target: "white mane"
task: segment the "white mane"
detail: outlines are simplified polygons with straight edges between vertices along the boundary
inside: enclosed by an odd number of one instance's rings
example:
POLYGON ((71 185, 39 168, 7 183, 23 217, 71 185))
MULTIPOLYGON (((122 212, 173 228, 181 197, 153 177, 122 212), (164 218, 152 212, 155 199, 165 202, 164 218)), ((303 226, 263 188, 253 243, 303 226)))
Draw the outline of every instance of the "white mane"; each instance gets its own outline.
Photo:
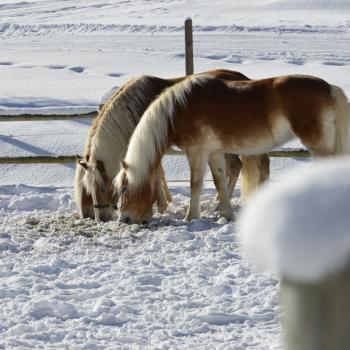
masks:
MULTIPOLYGON (((203 84, 209 79, 213 78, 204 74, 199 76, 192 76, 166 89, 148 108, 141 119, 132 136, 130 142, 125 158, 128 167, 127 171, 128 177, 128 190, 135 191, 148 179, 151 164, 155 162, 158 155, 166 151, 168 136, 169 122, 172 126, 175 117, 176 106, 180 105, 181 108, 185 108, 187 103, 187 98, 190 94, 193 86, 203 84)), ((118 180, 116 180, 116 186, 118 186, 118 180)))
MULTIPOLYGON (((149 76, 142 76, 128 82, 121 87, 104 107, 98 117, 99 119, 95 125, 90 130, 85 148, 84 155, 89 155, 89 164, 93 164, 98 160, 103 161, 107 176, 112 179, 119 170, 120 162, 123 158, 126 152, 129 141, 132 134, 152 96, 153 87, 152 82, 154 78, 149 76)), ((88 192, 91 192, 92 180, 99 181, 103 181, 96 171, 94 178, 91 173, 85 172, 84 181, 85 186, 88 192)))

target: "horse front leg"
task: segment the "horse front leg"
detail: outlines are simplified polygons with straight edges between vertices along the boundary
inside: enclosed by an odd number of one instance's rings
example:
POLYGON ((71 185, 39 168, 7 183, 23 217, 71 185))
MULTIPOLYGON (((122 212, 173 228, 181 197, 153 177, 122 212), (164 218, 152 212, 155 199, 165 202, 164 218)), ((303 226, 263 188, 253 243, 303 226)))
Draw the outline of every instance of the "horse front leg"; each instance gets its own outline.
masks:
POLYGON ((189 162, 191 177, 191 193, 190 206, 187 213, 186 218, 187 221, 200 218, 200 196, 202 191, 203 183, 208 156, 209 155, 205 154, 198 149, 193 149, 189 150, 186 150, 187 156, 189 162))
POLYGON ((209 164, 212 174, 215 186, 217 190, 218 194, 219 205, 220 211, 220 215, 226 218, 231 221, 233 220, 233 211, 230 202, 230 198, 224 168, 225 170, 225 158, 223 152, 217 152, 210 155, 209 160, 209 164))

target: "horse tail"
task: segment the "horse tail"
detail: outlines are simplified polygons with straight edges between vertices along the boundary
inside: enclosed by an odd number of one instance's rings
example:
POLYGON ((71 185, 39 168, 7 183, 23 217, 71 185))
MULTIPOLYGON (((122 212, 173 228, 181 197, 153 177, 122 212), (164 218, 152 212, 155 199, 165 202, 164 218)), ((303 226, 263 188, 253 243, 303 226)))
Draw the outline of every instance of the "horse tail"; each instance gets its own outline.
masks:
POLYGON ((258 188, 261 184, 269 178, 269 166, 270 162, 267 153, 262 155, 252 156, 241 156, 242 165, 241 176, 241 194, 243 201, 246 201, 258 188))
POLYGON ((335 133, 334 150, 334 154, 345 154, 349 152, 349 126, 350 112, 349 103, 346 96, 344 92, 340 87, 334 85, 332 86, 333 100, 333 108, 335 115, 335 133))

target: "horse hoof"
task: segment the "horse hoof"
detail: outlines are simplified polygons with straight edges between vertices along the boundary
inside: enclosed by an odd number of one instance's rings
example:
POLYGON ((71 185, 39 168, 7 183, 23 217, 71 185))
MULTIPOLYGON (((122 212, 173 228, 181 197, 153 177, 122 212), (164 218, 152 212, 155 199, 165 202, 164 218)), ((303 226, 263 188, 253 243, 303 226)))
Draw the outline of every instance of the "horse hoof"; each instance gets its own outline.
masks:
POLYGON ((229 212, 231 213, 220 213, 220 217, 222 217, 226 219, 228 221, 234 221, 234 216, 233 212, 229 212))
POLYGON ((196 215, 188 213, 187 214, 185 218, 186 219, 184 220, 189 222, 196 219, 200 219, 200 215, 196 215))
POLYGON ((160 205, 159 204, 157 205, 158 211, 161 215, 162 214, 165 212, 168 206, 168 204, 164 204, 160 205))

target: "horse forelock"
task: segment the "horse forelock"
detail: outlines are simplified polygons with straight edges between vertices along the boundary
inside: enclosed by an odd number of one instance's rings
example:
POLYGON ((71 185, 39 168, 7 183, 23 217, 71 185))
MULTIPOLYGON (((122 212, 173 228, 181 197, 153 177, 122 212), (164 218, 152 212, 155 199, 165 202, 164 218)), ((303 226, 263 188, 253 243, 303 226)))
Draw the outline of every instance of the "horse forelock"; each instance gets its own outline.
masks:
POLYGON ((91 170, 87 171, 84 169, 85 171, 83 176, 82 183, 88 194, 90 194, 94 191, 103 189, 106 185, 104 177, 96 166, 97 165, 92 165, 90 162, 89 166, 91 170))
POLYGON ((128 175, 125 169, 121 169, 116 176, 113 181, 114 196, 115 194, 119 199, 123 193, 125 185, 126 186, 127 186, 128 180, 127 175, 128 175))
POLYGON ((187 100, 194 86, 203 84, 214 77, 208 75, 200 75, 187 78, 165 89, 151 104, 145 112, 131 137, 125 160, 129 164, 128 175, 128 188, 135 191, 145 183, 150 175, 154 166, 159 164, 153 164, 161 157, 168 147, 168 136, 169 127, 172 127, 176 116, 176 107, 186 108, 187 100))

